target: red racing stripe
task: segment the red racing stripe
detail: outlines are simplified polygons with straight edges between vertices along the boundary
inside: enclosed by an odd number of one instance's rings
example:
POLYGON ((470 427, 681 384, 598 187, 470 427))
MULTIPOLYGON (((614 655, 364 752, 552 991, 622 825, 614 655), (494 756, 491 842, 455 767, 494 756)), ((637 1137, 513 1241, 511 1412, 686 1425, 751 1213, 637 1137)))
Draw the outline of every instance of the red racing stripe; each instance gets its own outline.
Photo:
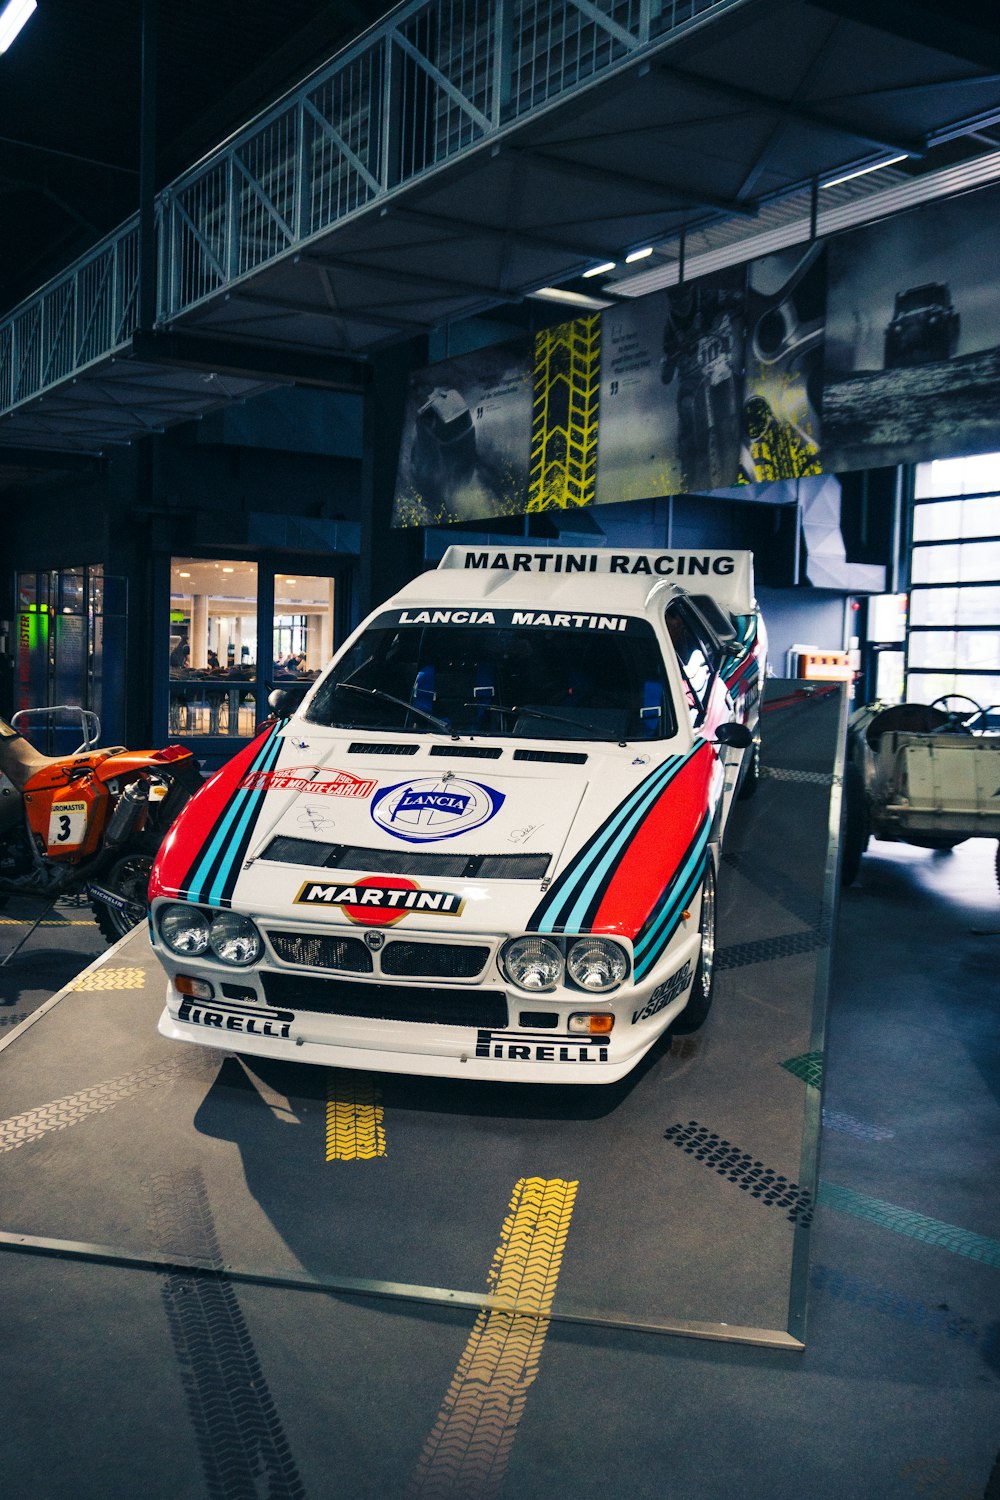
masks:
POLYGON ((713 778, 722 767, 712 747, 706 743, 670 782, 632 838, 614 874, 591 925, 592 932, 618 934, 633 940, 678 868, 709 805, 713 778))

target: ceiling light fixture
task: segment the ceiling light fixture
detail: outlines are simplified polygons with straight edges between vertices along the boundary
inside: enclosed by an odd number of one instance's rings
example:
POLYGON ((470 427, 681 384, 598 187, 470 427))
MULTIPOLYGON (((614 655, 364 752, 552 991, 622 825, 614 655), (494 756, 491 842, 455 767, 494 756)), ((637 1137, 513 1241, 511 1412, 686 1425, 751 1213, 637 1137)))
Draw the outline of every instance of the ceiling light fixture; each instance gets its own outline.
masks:
POLYGON ((615 305, 612 300, 598 298, 560 288, 543 287, 529 294, 529 299, 546 301, 563 304, 580 310, 599 311, 615 305))
POLYGON ((653 246, 648 246, 635 251, 625 257, 626 264, 630 264, 653 255, 653 246))
POLYGON ((822 188, 831 188, 870 173, 899 163, 908 159, 908 154, 904 153, 885 160, 862 167, 821 183, 822 188))
POLYGON ((586 270, 583 274, 583 278, 589 278, 610 272, 615 269, 616 262, 605 262, 586 270))
POLYGON ((0 55, 6 52, 37 7, 37 0, 9 0, 0 12, 0 55))

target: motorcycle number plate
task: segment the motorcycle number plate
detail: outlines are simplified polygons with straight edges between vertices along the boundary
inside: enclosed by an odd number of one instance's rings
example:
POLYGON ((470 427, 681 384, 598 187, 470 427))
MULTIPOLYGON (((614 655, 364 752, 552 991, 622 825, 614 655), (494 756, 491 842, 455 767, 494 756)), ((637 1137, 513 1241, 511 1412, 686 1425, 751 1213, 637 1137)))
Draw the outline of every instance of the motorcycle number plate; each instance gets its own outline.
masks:
POLYGON ((67 849, 77 847, 83 843, 86 833, 88 807, 85 801, 61 801, 53 804, 50 815, 47 845, 60 849, 67 849))

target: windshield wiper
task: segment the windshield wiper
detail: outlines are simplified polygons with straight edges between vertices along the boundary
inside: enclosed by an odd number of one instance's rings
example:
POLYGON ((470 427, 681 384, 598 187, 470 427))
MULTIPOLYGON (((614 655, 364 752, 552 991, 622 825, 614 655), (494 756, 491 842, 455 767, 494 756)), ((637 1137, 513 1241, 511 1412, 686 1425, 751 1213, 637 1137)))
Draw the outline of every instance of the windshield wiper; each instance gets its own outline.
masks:
POLYGON ((519 706, 508 708, 482 702, 478 703, 466 703, 462 707, 471 708, 483 708, 490 712, 502 715, 515 717, 522 716, 532 717, 564 724, 574 728, 589 730, 598 738, 600 727, 588 721, 570 718, 556 713, 531 707, 519 706))
POLYGON ((382 701, 391 703, 427 721, 442 732, 453 734, 451 725, 446 721, 398 697, 378 688, 367 688, 344 681, 339 681, 334 684, 334 691, 345 690, 382 701))

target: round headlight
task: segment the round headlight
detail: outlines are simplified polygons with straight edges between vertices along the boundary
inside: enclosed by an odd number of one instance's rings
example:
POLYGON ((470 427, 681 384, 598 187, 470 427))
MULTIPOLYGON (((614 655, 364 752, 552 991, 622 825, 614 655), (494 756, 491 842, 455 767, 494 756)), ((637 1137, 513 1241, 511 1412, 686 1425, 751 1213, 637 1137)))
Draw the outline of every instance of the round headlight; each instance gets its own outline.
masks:
POLYGON ((562 978, 563 964, 562 954, 554 943, 544 938, 529 936, 517 939, 507 944, 502 953, 503 968, 508 978, 520 988, 535 992, 551 990, 562 978))
POLYGON ((168 906, 158 919, 160 934, 166 946, 174 952, 186 956, 196 956, 204 953, 209 945, 209 923, 204 913, 192 906, 179 904, 168 906))
POLYGON ((586 992, 603 993, 618 987, 627 976, 629 969, 628 959, 623 949, 615 943, 599 936, 576 941, 570 948, 567 959, 567 970, 572 981, 586 992))
POLYGON ((255 962, 261 954, 262 945, 259 933, 253 922, 239 914, 227 910, 215 916, 209 930, 209 939, 213 952, 222 962, 244 966, 255 962))

